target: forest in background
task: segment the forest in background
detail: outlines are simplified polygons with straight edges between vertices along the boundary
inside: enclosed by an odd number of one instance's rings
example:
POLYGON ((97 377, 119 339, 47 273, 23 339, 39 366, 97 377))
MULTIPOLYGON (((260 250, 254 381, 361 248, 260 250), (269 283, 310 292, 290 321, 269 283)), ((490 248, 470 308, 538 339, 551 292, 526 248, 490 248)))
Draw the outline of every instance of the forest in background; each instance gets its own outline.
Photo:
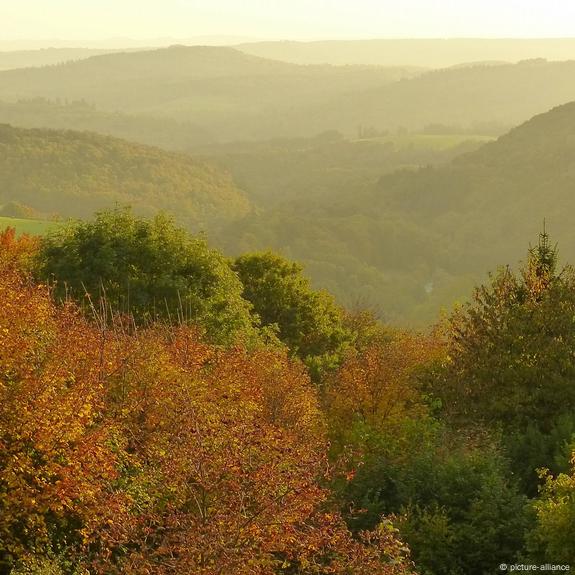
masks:
MULTIPOLYGON (((0 311, 0 575, 182 574, 207 575, 482 575, 497 572, 501 564, 575 565, 575 354, 575 258, 572 225, 575 129, 574 61, 466 62, 448 69, 426 70, 407 61, 388 66, 313 63, 325 45, 294 45, 260 45, 265 59, 234 48, 181 46, 89 56, 79 51, 74 61, 0 72, 0 230, 0 311), (304 65, 269 59, 277 50, 311 60, 304 65)), ((333 46, 333 58, 360 57, 365 44, 333 46)))
POLYGON ((195 153, 170 152, 105 137, 71 131, 27 130, 4 126, 0 132, 0 183, 0 216, 44 218, 55 213, 62 219, 90 215, 95 210, 116 205, 132 205, 138 214, 151 215, 162 210, 172 214, 191 231, 206 233, 210 241, 229 254, 271 249, 303 263, 315 286, 328 289, 347 307, 367 306, 395 325, 423 327, 435 321, 441 311, 460 301, 502 261, 518 261, 526 238, 535 236, 545 217, 569 260, 575 258, 572 228, 565 216, 572 204, 575 104, 566 104, 536 117, 500 137, 468 133, 449 133, 444 125, 429 125, 422 133, 396 132, 374 134, 365 129, 352 139, 332 130, 311 138, 276 139, 195 147, 195 153))

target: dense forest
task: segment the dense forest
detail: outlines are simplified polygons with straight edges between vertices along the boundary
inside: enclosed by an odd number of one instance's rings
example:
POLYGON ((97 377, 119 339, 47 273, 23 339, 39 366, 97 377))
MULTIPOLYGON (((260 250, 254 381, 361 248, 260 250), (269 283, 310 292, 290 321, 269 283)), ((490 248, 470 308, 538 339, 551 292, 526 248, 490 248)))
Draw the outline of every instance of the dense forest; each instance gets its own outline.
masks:
POLYGON ((572 205, 574 104, 567 104, 536 117, 497 139, 473 134, 440 133, 446 127, 430 125, 424 133, 359 134, 353 140, 331 130, 314 138, 285 139, 195 147, 193 157, 85 133, 2 128, 1 214, 21 217, 25 212, 11 210, 12 201, 32 210, 31 214, 58 214, 61 218, 87 216, 99 209, 115 205, 132 205, 137 212, 150 215, 163 210, 175 214, 178 221, 193 231, 205 231, 212 242, 229 254, 271 249, 302 262, 316 287, 328 288, 346 307, 367 306, 395 324, 422 327, 435 320, 439 311, 460 300, 500 262, 517 260, 526 237, 533 237, 545 216, 569 259, 574 259, 572 228, 562 215, 572 205))
POLYGON ((575 184, 575 59, 575 40, 477 40, 457 39, 245 43, 237 46, 182 46, 123 50, 79 48, 0 53, 0 575, 484 575, 521 570, 569 571, 575 564, 575 268, 574 194, 575 184))
POLYGON ((0 312, 0 572, 16 574, 144 573, 245 574, 480 574, 494 572, 502 562, 529 561, 568 564, 575 561, 574 524, 575 481, 570 463, 575 433, 572 347, 575 336, 575 271, 558 265, 556 250, 544 231, 517 273, 503 267, 443 323, 425 334, 397 330, 378 322, 368 311, 344 311, 327 292, 313 291, 300 266, 273 253, 250 253, 231 261, 166 218, 140 219, 125 210, 117 210, 58 229, 40 240, 6 231, 1 237, 0 312))
POLYGON ((96 210, 119 204, 131 204, 138 212, 151 214, 164 210, 179 214, 179 219, 191 228, 202 229, 209 223, 214 224, 232 220, 245 214, 249 208, 248 201, 226 174, 204 163, 198 162, 187 156, 88 133, 42 130, 17 129, 7 125, 0 125, 0 203, 18 202, 40 212, 67 217, 89 216, 96 210))
POLYGON ((279 137, 309 137, 328 130, 338 130, 349 136, 356 134, 360 125, 377 131, 398 129, 421 130, 428 124, 439 123, 454 129, 500 133, 534 115, 575 98, 574 62, 530 60, 514 64, 465 66, 427 72, 411 67, 297 65, 251 56, 233 48, 174 46, 166 49, 102 55, 60 65, 0 72, 0 100, 8 103, 39 98, 55 101, 84 101, 104 112, 176 120, 205 130, 214 141, 257 140, 279 137))
MULTIPOLYGON (((473 285, 481 280, 502 261, 512 262, 518 258, 526 237, 533 237, 546 216, 568 259, 575 259, 573 229, 564 215, 573 205, 575 104, 570 103, 538 116, 496 140, 445 162, 454 149, 443 152, 443 164, 439 155, 418 162, 430 164, 417 170, 410 167, 390 173, 373 183, 366 179, 354 185, 346 173, 333 173, 327 201, 318 200, 314 192, 316 185, 302 183, 298 193, 290 190, 283 195, 294 200, 268 204, 268 209, 253 213, 229 228, 227 248, 245 250, 273 248, 303 262, 313 278, 352 307, 357 301, 373 306, 390 319, 421 326, 433 320, 439 309, 465 297, 473 285)), ((295 182, 305 163, 300 157, 298 167, 291 166, 288 182, 295 182)), ((396 141, 389 158, 407 158, 396 141)), ((321 169, 322 162, 317 152, 309 155, 316 171, 321 169)), ((414 164, 418 163, 416 149, 413 145, 409 151, 414 164)), ((358 142, 365 149, 374 149, 374 143, 358 142)), ((337 159, 338 167, 344 172, 346 161, 337 159)), ((312 183, 318 172, 313 171, 307 179, 312 183)), ((233 160, 226 165, 238 173, 233 160)), ((384 168, 386 160, 380 155, 378 160, 384 168)), ((240 181, 249 189, 245 175, 240 181)), ((261 179, 266 172, 263 168, 257 177, 261 179)))

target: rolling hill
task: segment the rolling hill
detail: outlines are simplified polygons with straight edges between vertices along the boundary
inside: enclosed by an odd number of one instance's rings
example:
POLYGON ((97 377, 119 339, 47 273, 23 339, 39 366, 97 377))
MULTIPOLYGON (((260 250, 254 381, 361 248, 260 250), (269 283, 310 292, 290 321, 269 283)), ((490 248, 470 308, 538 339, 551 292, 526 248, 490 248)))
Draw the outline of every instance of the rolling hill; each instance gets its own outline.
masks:
POLYGON ((146 116, 138 116, 120 112, 108 112, 100 109, 84 100, 65 102, 48 100, 44 98, 36 98, 10 103, 0 101, 0 122, 24 128, 42 128, 87 131, 129 140, 170 150, 186 150, 214 143, 214 138, 207 130, 187 121, 177 121, 172 119, 146 116))
POLYGON ((319 105, 335 96, 380 86, 414 74, 413 70, 402 68, 300 66, 254 57, 231 48, 174 46, 167 49, 104 55, 50 67, 0 72, 0 100, 7 102, 37 98, 68 101, 83 100, 105 111, 160 117, 189 122, 206 129, 219 139, 253 139, 277 136, 276 130, 293 133, 306 132, 305 120, 296 127, 292 122, 281 125, 283 113, 293 108, 319 105))
POLYGON ((451 130, 486 132, 500 134, 541 112, 575 99, 575 61, 549 62, 540 59, 511 64, 462 66, 424 73, 412 69, 357 66, 298 65, 264 59, 230 48, 174 46, 166 49, 103 55, 55 66, 0 72, 0 122, 14 121, 27 126, 40 119, 24 106, 17 109, 21 118, 15 120, 14 102, 39 98, 66 103, 82 101, 92 108, 81 113, 76 109, 72 125, 69 116, 44 114, 43 125, 54 127, 93 128, 155 144, 190 149, 184 146, 238 140, 260 140, 279 137, 310 137, 335 128, 349 137, 361 130, 383 131, 408 130, 419 131, 432 124, 442 124, 451 130), (163 121, 186 124, 173 130, 181 134, 172 140, 165 135, 171 129, 159 126, 163 121), (124 124, 123 133, 109 126, 115 122, 109 116, 119 115, 117 123, 124 124), (98 114, 107 118, 93 119, 98 114))
POLYGON ((429 68, 444 68, 470 62, 498 61, 517 62, 521 60, 536 58, 545 58, 551 60, 575 59, 575 38, 527 39, 435 38, 437 39, 381 39, 340 41, 336 40, 307 42, 283 41, 256 42, 240 44, 237 48, 246 53, 265 58, 269 58, 303 65, 316 64, 349 65, 372 65, 387 66, 394 65, 415 66, 429 68))
POLYGON ((571 262, 575 257, 575 234, 570 215, 575 206, 575 101, 535 117, 507 134, 471 153, 455 158, 449 165, 421 170, 415 173, 399 172, 385 177, 362 201, 371 202, 371 209, 390 211, 409 218, 414 224, 420 224, 441 238, 445 252, 450 257, 441 263, 456 271, 486 271, 501 261, 515 261, 525 247, 526 238, 534 238, 545 217, 553 238, 561 245, 561 253, 571 262))
POLYGON ((227 174, 203 162, 199 162, 187 156, 99 135, 69 131, 29 130, 0 125, 0 204, 17 202, 41 213, 56 213, 63 217, 85 217, 100 209, 129 204, 139 213, 152 214, 160 210, 171 212, 182 223, 195 230, 217 225, 244 216, 249 209, 249 203, 227 174))
POLYGON ((529 242, 534 242, 545 218, 553 240, 558 242, 563 261, 575 261, 575 229, 571 215, 575 210, 575 106, 573 102, 537 116, 498 139, 443 165, 401 170, 384 176, 373 186, 340 190, 326 203, 304 198, 254 214, 232 225, 226 236, 228 249, 247 250, 273 248, 304 262, 316 284, 330 289, 349 305, 359 302, 377 307, 389 320, 421 326, 433 321, 441 307, 468 297, 471 287, 502 262, 516 262, 525 256, 529 242))
POLYGON ((361 124, 379 130, 401 129, 420 130, 429 124, 438 123, 454 128, 466 129, 490 126, 502 133, 538 114, 575 99, 575 60, 562 62, 548 62, 544 60, 529 60, 516 64, 467 66, 429 72, 414 78, 336 98, 305 110, 297 109, 290 111, 284 120, 297 124, 306 118, 310 132, 318 133, 331 126, 349 134, 361 124))

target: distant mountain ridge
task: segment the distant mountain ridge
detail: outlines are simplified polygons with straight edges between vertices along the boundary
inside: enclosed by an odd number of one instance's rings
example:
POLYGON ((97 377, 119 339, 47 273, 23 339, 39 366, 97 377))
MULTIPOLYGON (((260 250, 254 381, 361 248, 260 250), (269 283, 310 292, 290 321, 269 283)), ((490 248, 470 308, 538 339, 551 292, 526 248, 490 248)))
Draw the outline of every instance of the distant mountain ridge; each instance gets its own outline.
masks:
POLYGON ((575 38, 526 39, 484 38, 438 38, 432 39, 422 38, 402 39, 340 40, 307 42, 285 41, 251 42, 238 45, 238 49, 253 55, 299 64, 371 65, 388 66, 415 66, 429 68, 445 68, 469 62, 492 60, 514 62, 527 59, 543 57, 552 60, 575 59, 575 38))

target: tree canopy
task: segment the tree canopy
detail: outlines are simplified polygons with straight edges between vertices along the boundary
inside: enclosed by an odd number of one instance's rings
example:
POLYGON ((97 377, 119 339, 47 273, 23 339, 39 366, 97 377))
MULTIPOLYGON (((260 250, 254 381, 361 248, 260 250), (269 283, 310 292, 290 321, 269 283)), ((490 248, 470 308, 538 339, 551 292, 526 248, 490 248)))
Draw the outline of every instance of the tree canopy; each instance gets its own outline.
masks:
POLYGON ((253 331, 255 322, 251 314, 251 306, 242 296, 242 284, 222 254, 209 247, 203 237, 196 237, 176 226, 170 218, 161 214, 150 220, 135 217, 127 208, 98 213, 94 220, 75 222, 50 234, 42 241, 37 274, 41 280, 55 281, 56 295, 61 298, 70 295, 81 301, 87 293, 98 308, 100 300, 116 312, 132 314, 139 323, 161 318, 174 323, 194 323, 204 328, 210 336, 217 340, 227 340, 240 333, 248 334, 253 331))
POLYGON ((302 266, 271 252, 242 255, 234 261, 234 267, 243 285, 243 295, 251 303, 264 326, 277 326, 278 337, 296 354, 315 370, 336 365, 344 348, 352 339, 351 333, 345 328, 343 310, 337 305, 329 293, 312 289, 308 279, 304 276, 302 266))

